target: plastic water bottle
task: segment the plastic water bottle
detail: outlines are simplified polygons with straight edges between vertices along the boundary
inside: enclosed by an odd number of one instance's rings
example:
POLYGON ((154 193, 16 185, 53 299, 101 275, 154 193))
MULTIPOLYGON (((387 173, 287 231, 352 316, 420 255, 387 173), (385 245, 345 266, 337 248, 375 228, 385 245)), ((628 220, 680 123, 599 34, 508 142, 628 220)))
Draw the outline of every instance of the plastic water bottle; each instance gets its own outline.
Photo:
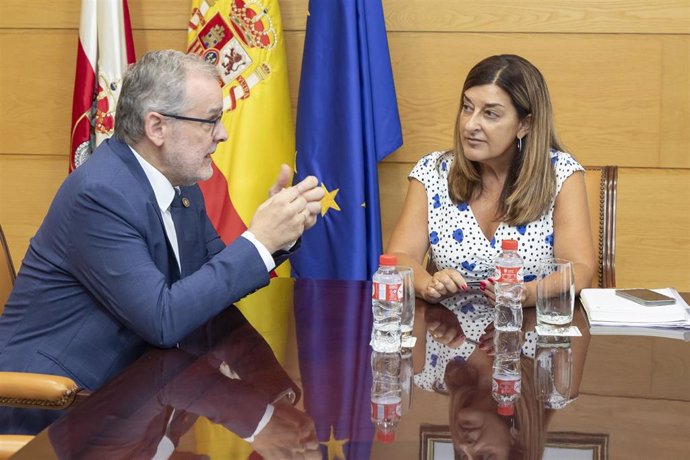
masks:
POLYGON ((520 396, 521 388, 520 353, 501 354, 496 354, 494 358, 492 376, 492 396, 497 401, 498 405, 497 411, 499 415, 510 416, 514 415, 514 407, 515 403, 520 396))
POLYGON ((507 355, 518 354, 521 352, 522 342, 522 332, 519 330, 504 330, 496 329, 494 332, 493 342, 494 340, 494 349, 495 355, 507 355))
POLYGON ((401 385, 402 415, 405 415, 411 407, 412 401, 412 389, 414 385, 414 376, 411 349, 402 348, 401 351, 401 362, 400 379, 401 385))
POLYGON ((503 240, 501 244, 502 251, 495 261, 495 291, 496 295, 494 327, 498 330, 520 330, 523 318, 521 300, 524 284, 523 276, 524 262, 517 252, 518 246, 518 240, 503 240))
POLYGON ((383 254, 380 258, 380 267, 373 276, 372 297, 373 327, 371 341, 371 345, 374 350, 380 352, 396 352, 400 350, 401 344, 401 319, 403 292, 403 283, 402 278, 396 267, 397 260, 396 256, 383 254))
POLYGON ((395 430, 402 416, 401 354, 397 353, 386 353, 373 351, 371 356, 372 376, 371 399, 371 420, 376 428, 376 440, 385 443, 393 442, 395 438, 395 430))

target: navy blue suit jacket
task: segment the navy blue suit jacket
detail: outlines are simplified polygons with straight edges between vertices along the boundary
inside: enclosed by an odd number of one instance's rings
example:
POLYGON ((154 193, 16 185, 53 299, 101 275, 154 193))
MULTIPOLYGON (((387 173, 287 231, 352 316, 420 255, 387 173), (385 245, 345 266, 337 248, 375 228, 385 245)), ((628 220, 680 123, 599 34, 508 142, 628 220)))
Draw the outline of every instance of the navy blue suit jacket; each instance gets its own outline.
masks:
MULTIPOLYGON (((267 270, 256 248, 247 239, 239 238, 226 247, 208 220, 199 186, 182 187, 182 195, 188 197, 191 205, 183 209, 185 224, 177 233, 182 266, 181 278, 171 257, 160 211, 148 179, 127 144, 111 139, 100 145, 90 159, 67 178, 59 190, 42 225, 31 242, 0 322, 0 369, 66 375, 87 389, 96 389, 139 357, 147 346, 172 347, 192 331, 236 301, 270 282, 267 270)), ((287 253, 276 259, 279 264, 287 253)))

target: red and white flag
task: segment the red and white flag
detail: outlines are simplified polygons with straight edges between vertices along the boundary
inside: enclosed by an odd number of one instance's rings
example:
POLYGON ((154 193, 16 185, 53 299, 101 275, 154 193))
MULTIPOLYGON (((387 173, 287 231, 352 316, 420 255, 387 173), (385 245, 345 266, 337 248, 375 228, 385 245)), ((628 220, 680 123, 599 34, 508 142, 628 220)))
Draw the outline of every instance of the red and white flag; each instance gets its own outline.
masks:
POLYGON ((82 0, 81 16, 72 115, 70 162, 69 168, 70 172, 86 161, 96 147, 113 133, 115 110, 123 75, 128 65, 135 61, 135 55, 127 0, 82 0))

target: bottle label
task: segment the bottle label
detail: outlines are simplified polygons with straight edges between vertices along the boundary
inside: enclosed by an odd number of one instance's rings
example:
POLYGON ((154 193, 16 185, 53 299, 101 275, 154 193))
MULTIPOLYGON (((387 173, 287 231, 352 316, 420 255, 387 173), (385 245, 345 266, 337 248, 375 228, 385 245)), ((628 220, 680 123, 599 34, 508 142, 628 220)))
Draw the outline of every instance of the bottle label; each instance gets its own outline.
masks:
POLYGON ((372 299, 384 301, 402 301, 403 295, 403 290, 402 283, 390 284, 373 282, 372 287, 372 299))
POLYGON ((522 283, 524 279, 523 274, 523 267, 512 267, 496 266, 496 269, 494 275, 495 280, 500 283, 515 284, 522 283))
POLYGON ((505 396, 510 396, 518 394, 521 392, 521 378, 518 377, 514 378, 502 378, 494 376, 492 383, 492 387, 493 393, 498 395, 505 396))
POLYGON ((402 405, 400 401, 393 403, 379 403, 372 401, 371 404, 371 420, 391 420, 402 416, 402 405))

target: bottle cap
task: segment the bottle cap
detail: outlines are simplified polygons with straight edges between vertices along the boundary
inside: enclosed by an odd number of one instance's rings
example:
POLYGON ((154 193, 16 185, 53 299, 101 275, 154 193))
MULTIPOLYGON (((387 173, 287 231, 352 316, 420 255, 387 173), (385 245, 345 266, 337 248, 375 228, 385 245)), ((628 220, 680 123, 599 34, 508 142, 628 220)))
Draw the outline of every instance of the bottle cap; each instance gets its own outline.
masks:
POLYGON ((376 435, 377 442, 378 441, 384 443, 392 443, 395 439, 395 431, 391 430, 390 431, 386 430, 377 430, 376 435))
POLYGON ((499 404, 498 407, 497 411, 499 415, 506 416, 512 416, 514 413, 514 405, 510 404, 506 405, 503 405, 499 404))
POLYGON ((519 241, 510 239, 508 240, 502 240, 501 244, 501 248, 504 250, 517 250, 518 248, 518 242, 519 241))
POLYGON ((389 254, 381 254, 379 260, 379 264, 383 266, 395 266, 397 263, 397 256, 389 254))

